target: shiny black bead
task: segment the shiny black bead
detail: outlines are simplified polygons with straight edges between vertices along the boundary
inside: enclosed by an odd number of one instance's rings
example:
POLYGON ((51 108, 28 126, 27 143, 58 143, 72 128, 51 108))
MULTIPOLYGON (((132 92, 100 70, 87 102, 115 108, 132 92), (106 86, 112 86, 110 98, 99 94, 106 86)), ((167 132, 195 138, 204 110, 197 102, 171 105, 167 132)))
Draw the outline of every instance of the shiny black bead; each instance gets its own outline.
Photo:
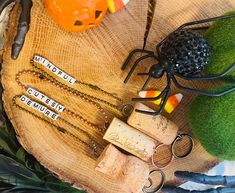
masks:
POLYGON ((174 33, 169 36, 162 46, 161 51, 162 58, 163 56, 167 62, 169 66, 173 66, 174 70, 174 72, 186 77, 189 77, 200 72, 204 69, 208 62, 210 57, 210 48, 208 43, 203 37, 203 36, 193 31, 187 29, 176 31, 174 33))

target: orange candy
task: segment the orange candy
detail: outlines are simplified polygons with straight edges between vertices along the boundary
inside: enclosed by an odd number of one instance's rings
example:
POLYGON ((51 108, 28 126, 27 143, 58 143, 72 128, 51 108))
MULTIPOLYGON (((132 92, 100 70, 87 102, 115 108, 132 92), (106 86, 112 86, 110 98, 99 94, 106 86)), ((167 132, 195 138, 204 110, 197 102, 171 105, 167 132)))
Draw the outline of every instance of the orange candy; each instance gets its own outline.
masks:
POLYGON ((108 0, 68 0, 70 1, 62 0, 44 0, 44 3, 49 15, 53 18, 53 20, 63 28, 66 30, 71 31, 83 31, 92 27, 94 27, 100 24, 106 14, 108 7, 108 0))
MULTIPOLYGON (((169 97, 166 104, 164 108, 166 112, 171 113, 175 110, 175 109, 180 103, 183 97, 184 96, 180 93, 173 95, 169 97)), ((156 97, 162 92, 154 90, 149 90, 151 91, 141 91, 139 92, 139 96, 142 98, 149 98, 156 97)), ((161 101, 161 99, 157 100, 151 102, 157 105, 160 105, 161 101)))

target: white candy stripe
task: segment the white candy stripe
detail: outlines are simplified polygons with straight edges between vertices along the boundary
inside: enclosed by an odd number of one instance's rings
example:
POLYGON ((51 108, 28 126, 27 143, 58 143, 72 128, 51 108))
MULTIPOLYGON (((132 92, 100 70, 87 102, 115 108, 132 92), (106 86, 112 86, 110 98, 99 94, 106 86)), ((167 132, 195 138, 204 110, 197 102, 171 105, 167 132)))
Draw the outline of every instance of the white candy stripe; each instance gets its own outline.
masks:
POLYGON ((175 96, 177 99, 179 103, 180 103, 183 98, 183 95, 180 93, 176 94, 175 95, 175 96))
POLYGON ((146 98, 147 92, 148 91, 141 91, 140 90, 139 95, 141 98, 146 98))
POLYGON ((124 4, 125 5, 130 1, 128 0, 122 0, 124 4))

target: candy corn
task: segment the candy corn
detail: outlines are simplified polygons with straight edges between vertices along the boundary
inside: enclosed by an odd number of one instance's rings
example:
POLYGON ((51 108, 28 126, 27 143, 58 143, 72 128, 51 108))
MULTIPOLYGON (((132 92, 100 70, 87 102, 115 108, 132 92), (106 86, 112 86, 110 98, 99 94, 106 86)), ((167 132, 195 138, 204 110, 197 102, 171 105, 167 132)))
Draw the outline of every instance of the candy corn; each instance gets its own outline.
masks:
MULTIPOLYGON (((165 109, 166 112, 171 113, 175 110, 175 109, 180 103, 183 97, 184 96, 180 93, 173 95, 169 97, 166 104, 164 109, 165 109)), ((139 96, 142 98, 149 98, 156 97, 162 92, 154 90, 149 90, 151 91, 141 91, 139 92, 139 96)), ((161 101, 161 99, 157 100, 151 102, 155 103, 153 104, 160 105, 161 101)))
POLYGON ((111 13, 115 13, 123 8, 129 1, 130 0, 108 0, 108 4, 109 10, 111 13))

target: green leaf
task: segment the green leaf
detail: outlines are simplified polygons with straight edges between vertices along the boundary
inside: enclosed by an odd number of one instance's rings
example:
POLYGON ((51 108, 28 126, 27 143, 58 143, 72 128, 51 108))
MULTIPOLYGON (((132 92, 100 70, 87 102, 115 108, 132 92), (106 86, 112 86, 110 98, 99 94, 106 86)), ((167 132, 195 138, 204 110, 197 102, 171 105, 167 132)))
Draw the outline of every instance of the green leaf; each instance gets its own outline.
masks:
POLYGON ((53 193, 85 193, 84 191, 73 188, 70 184, 64 183, 63 183, 60 181, 56 182, 58 183, 49 182, 46 184, 48 189, 53 193))
POLYGON ((16 143, 15 143, 12 141, 6 128, 2 127, 0 127, 0 149, 1 149, 6 153, 7 153, 11 156, 15 158, 17 156, 15 155, 19 147, 17 147, 16 143))
POLYGON ((16 156, 18 159, 19 160, 23 163, 25 163, 26 159, 25 161, 26 154, 25 151, 21 146, 21 149, 20 147, 16 153, 16 156))
POLYGON ((44 172, 48 173, 50 172, 46 171, 46 169, 41 166, 38 162, 34 162, 34 166, 35 170, 41 173, 46 173, 44 172))
POLYGON ((61 181, 50 174, 47 178, 43 179, 40 179, 34 172, 27 168, 23 165, 8 157, 3 155, 0 155, 0 180, 4 181, 14 186, 19 189, 19 188, 28 189, 36 189, 44 192, 47 191, 51 193, 82 193, 83 191, 78 190, 74 188, 69 184, 61 181))
POLYGON ((36 185, 42 182, 37 176, 36 174, 35 174, 24 166, 23 165, 8 157, 3 155, 0 155, 0 177, 1 179, 5 179, 8 182, 13 185, 17 185, 17 186, 21 184, 25 186, 34 184, 36 185))
POLYGON ((24 188, 20 187, 20 188, 13 186, 10 184, 3 182, 0 181, 0 192, 3 193, 49 193, 49 191, 47 190, 45 190, 41 188, 26 188, 26 187, 24 188))
MULTIPOLYGON (((2 121, 2 124, 0 123, 0 152, 4 151, 4 155, 0 153, 0 192, 3 193, 83 193, 85 192, 72 187, 70 184, 63 182, 57 178, 45 168, 33 157, 26 152, 19 144, 16 139, 14 129, 6 115, 2 106, 2 102, 0 99, 0 122, 2 121), (10 157, 6 156, 5 153, 10 156, 10 157)), ((0 96, 1 94, 1 84, 0 87, 0 96)))
POLYGON ((0 138, 6 142, 11 149, 12 151, 16 152, 20 147, 18 143, 14 141, 14 140, 6 127, 0 127, 0 138))
POLYGON ((2 136, 0 136, 0 149, 1 149, 5 152, 9 154, 11 156, 15 157, 15 153, 13 149, 11 149, 11 148, 7 142, 7 140, 6 142, 2 136))

